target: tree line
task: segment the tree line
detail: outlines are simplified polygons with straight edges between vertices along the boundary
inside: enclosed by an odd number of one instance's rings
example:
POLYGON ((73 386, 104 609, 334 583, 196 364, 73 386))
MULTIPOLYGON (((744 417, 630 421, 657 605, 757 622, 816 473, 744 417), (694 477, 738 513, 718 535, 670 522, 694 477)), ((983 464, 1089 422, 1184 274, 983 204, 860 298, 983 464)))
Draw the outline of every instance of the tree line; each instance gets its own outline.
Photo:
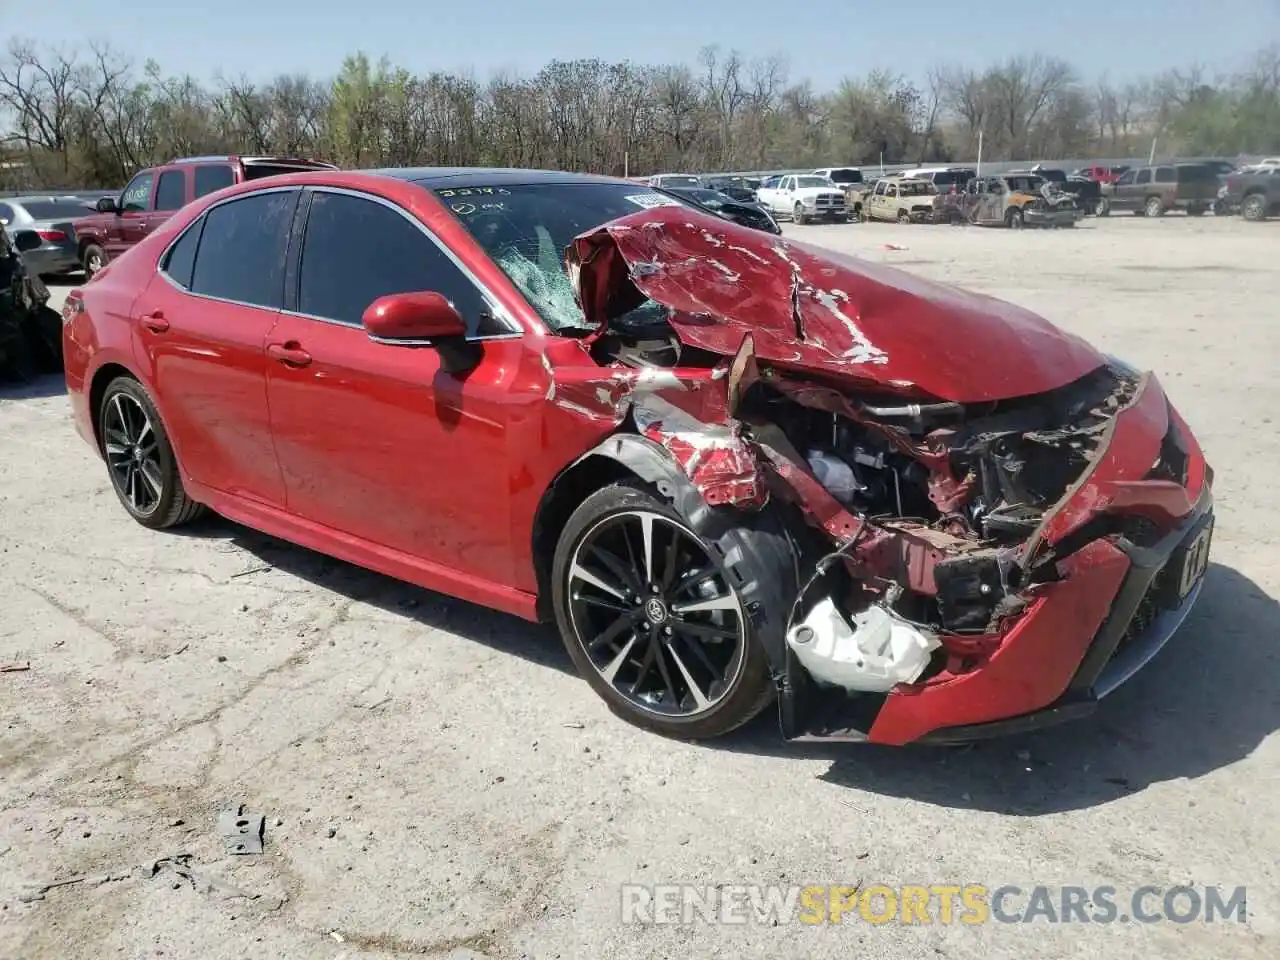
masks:
POLYGON ((85 48, 43 47, 15 38, 0 57, 0 189, 119 187, 136 169, 179 156, 227 153, 308 156, 351 167, 421 164, 538 167, 633 175, 664 171, 712 171, 974 159, 981 134, 984 160, 1145 156, 1155 139, 1160 156, 1280 154, 1280 43, 1263 49, 1232 73, 1214 77, 1198 66, 1124 83, 1084 78, 1068 61, 1041 54, 1015 55, 982 68, 942 63, 917 82, 881 69, 845 79, 832 91, 819 91, 778 56, 751 59, 717 46, 705 47, 694 64, 648 65, 587 59, 550 62, 535 75, 418 73, 357 53, 345 59, 333 79, 289 74, 265 81, 220 76, 212 82, 165 72, 152 60, 138 67, 120 52, 96 43, 85 48))

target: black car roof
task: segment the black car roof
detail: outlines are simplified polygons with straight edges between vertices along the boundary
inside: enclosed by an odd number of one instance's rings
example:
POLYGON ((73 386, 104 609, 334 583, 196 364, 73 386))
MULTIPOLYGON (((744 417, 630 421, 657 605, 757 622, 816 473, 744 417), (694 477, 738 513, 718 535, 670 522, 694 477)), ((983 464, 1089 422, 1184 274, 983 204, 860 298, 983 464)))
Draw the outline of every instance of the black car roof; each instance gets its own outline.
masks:
POLYGON ((538 170, 514 168, 458 167, 414 167, 410 168, 387 168, 352 171, 418 183, 429 188, 455 188, 541 184, 604 183, 621 183, 639 187, 644 185, 620 178, 564 171, 538 170))

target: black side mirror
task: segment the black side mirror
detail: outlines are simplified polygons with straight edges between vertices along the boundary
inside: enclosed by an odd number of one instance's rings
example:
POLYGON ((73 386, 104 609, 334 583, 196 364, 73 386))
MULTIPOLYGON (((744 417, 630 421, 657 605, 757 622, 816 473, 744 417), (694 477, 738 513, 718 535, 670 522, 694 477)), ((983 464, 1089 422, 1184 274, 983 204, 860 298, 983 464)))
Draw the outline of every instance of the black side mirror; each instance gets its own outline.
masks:
POLYGON ((96 210, 101 213, 118 213, 119 209, 115 199, 111 197, 103 197, 98 200, 96 204, 96 210))
POLYGON ((43 241, 35 231, 24 230, 16 233, 13 239, 14 247, 20 252, 25 252, 39 248, 42 245, 43 241))

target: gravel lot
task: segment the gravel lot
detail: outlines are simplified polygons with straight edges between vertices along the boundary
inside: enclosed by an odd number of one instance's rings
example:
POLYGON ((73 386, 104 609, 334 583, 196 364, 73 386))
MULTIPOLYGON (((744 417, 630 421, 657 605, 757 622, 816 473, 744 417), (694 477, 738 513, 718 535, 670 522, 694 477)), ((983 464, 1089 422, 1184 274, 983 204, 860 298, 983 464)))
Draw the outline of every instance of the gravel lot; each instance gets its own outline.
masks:
POLYGON ((1199 606, 1163 655, 1089 721, 964 750, 785 747, 769 714, 724 744, 671 743, 623 725, 575 676, 553 632, 385 579, 217 520, 174 535, 146 532, 117 505, 100 462, 74 433, 59 380, 0 394, 0 662, 29 661, 31 670, 0 675, 0 958, 313 958, 418 956, 516 958, 1022 956, 1276 957, 1279 745, 1278 640, 1280 625, 1279 473, 1280 357, 1280 225, 1172 217, 1156 221, 1117 217, 1051 233, 873 224, 787 228, 790 234, 1017 301, 1160 375, 1219 471, 1214 563, 1199 606), (619 885, 675 883, 1112 884, 1124 893, 1141 885, 1248 885, 1249 923, 1085 925, 871 925, 851 915, 839 926, 621 924, 619 885), (235 801, 267 817, 264 855, 228 858, 214 828, 216 812, 235 801), (187 852, 196 884, 163 865, 148 879, 130 869, 187 852), (27 886, 84 874, 92 877, 21 903, 27 886))

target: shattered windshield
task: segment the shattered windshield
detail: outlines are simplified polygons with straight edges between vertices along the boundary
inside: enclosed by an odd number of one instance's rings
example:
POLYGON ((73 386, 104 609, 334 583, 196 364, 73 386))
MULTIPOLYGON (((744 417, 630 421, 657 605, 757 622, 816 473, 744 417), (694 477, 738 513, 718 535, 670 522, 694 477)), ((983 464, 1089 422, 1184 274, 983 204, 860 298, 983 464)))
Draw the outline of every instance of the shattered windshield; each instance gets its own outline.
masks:
MULTIPOLYGON (((592 330, 579 305, 564 266, 565 250, 575 237, 619 217, 662 205, 682 205, 675 198, 638 184, 608 182, 565 182, 444 189, 433 191, 554 331, 592 330)), ((635 312, 662 310, 650 301, 635 312)))

